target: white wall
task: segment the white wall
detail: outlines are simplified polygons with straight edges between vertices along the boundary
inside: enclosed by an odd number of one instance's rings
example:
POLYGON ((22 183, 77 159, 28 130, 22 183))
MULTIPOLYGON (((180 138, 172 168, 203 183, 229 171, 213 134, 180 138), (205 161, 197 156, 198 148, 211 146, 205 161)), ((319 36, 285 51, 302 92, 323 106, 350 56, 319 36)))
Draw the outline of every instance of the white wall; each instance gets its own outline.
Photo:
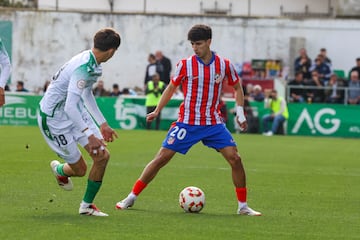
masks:
POLYGON ((310 57, 314 59, 321 47, 328 48, 328 56, 332 59, 334 67, 348 71, 355 63, 355 58, 360 56, 360 50, 358 44, 360 37, 360 20, 311 19, 307 20, 273 19, 212 18, 196 17, 128 15, 124 14, 117 15, 31 11, 18 11, 16 12, 1 12, 0 20, 13 21, 13 72, 12 77, 13 81, 24 80, 27 87, 31 90, 42 85, 67 60, 80 51, 91 47, 93 34, 99 29, 114 22, 114 27, 122 34, 122 43, 116 55, 109 62, 104 64, 104 79, 108 88, 116 81, 122 87, 142 86, 148 54, 160 49, 171 59, 174 67, 177 61, 192 54, 192 49, 186 38, 187 32, 192 25, 198 23, 205 23, 211 25, 213 29, 213 41, 212 48, 220 54, 227 57, 235 63, 246 61, 256 58, 282 58, 286 64, 292 64, 293 59, 289 59, 289 42, 291 37, 304 37, 310 57))
MULTIPOLYGON (((280 16, 280 6, 284 6, 284 11, 289 12, 304 12, 306 4, 309 6, 310 12, 323 13, 327 13, 328 11, 329 0, 260 0, 176 0, 133 0, 129 1, 119 0, 114 0, 114 12, 135 12, 158 13, 183 14, 201 14, 200 2, 202 2, 204 9, 214 9, 216 1, 218 9, 224 10, 229 9, 229 4, 232 3, 231 11, 231 15, 236 16, 246 16, 250 13, 253 16, 280 16)), ((60 10, 96 11, 105 11, 109 12, 110 9, 109 0, 91 0, 91 5, 88 0, 38 0, 38 5, 39 9, 49 9, 53 10, 57 8, 60 10)), ((331 5, 336 6, 335 1, 337 0, 331 0, 331 5)))

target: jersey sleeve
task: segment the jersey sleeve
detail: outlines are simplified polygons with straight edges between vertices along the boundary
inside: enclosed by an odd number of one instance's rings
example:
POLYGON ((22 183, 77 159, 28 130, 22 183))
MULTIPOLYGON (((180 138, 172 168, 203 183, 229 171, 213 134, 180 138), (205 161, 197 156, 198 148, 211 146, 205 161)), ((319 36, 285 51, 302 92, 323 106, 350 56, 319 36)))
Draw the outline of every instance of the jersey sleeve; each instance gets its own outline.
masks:
POLYGON ((186 61, 182 60, 177 63, 174 75, 171 81, 175 86, 179 86, 184 78, 186 77, 186 69, 185 62, 186 61))
POLYGON ((11 65, 10 60, 5 48, 0 40, 0 87, 4 88, 11 74, 11 65))
POLYGON ((98 107, 96 103, 96 100, 92 92, 92 89, 90 88, 86 88, 83 92, 83 98, 87 108, 90 113, 95 120, 99 125, 106 122, 106 121, 103 115, 98 107))
POLYGON ((233 65, 229 60, 226 60, 226 76, 228 80, 228 84, 231 86, 233 86, 239 82, 240 80, 240 78, 237 73, 234 66, 233 65))

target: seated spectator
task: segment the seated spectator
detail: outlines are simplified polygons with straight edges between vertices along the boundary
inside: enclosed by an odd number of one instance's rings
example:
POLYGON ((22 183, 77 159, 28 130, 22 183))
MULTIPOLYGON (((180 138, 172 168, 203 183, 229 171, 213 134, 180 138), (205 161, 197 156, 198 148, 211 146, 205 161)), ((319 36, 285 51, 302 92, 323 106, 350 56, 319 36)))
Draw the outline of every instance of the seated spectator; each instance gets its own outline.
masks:
POLYGON ((112 90, 109 95, 110 96, 120 96, 122 93, 121 92, 118 84, 113 84, 112 89, 112 90))
POLYGON ((356 65, 350 70, 348 75, 350 79, 351 72, 355 71, 353 70, 357 71, 359 76, 360 76, 360 57, 356 58, 356 65))
POLYGON ((318 73, 318 76, 323 86, 325 86, 327 85, 329 80, 332 73, 331 65, 330 65, 324 61, 324 57, 323 56, 319 54, 315 60, 315 63, 311 66, 310 70, 312 73, 315 69, 318 73))
POLYGON ((304 84, 303 73, 301 72, 297 72, 295 75, 295 79, 289 82, 288 85, 289 87, 290 85, 290 102, 296 102, 300 103, 304 102, 304 87, 303 89, 304 84))
POLYGON ((262 119, 263 127, 264 132, 263 135, 270 136, 279 132, 280 128, 283 128, 283 123, 288 119, 289 115, 286 100, 282 97, 278 96, 276 89, 272 90, 268 98, 265 99, 265 108, 270 108, 271 112, 272 113, 264 115, 262 119), (269 124, 272 123, 272 126, 270 132, 269 129, 269 124))
POLYGON ((24 82, 22 81, 17 81, 16 90, 16 92, 29 92, 24 86, 24 82))
POLYGON ((359 75, 357 71, 352 71, 350 74, 350 79, 348 85, 348 103, 353 105, 356 104, 360 104, 360 84, 359 75))
POLYGON ((313 88, 306 88, 305 91, 305 97, 308 102, 309 103, 316 102, 314 103, 319 103, 323 102, 324 92, 322 88, 323 86, 322 82, 320 80, 318 72, 315 70, 313 71, 312 72, 312 78, 308 80, 304 80, 305 87, 306 86, 311 87, 313 88))
POLYGON ((260 102, 264 101, 264 97, 265 98, 263 91, 262 93, 262 89, 260 85, 256 85, 253 87, 253 91, 250 93, 249 97, 249 101, 256 101, 260 102))
POLYGON ((299 51, 299 55, 295 60, 294 64, 294 68, 295 72, 301 72, 303 73, 303 77, 304 79, 308 79, 312 77, 311 76, 310 67, 312 66, 312 62, 311 60, 308 56, 305 48, 301 48, 299 51))
POLYGON ((344 82, 340 80, 338 80, 338 78, 336 74, 332 74, 330 78, 329 83, 326 89, 324 90, 325 100, 326 103, 344 103, 344 89, 339 89, 339 87, 344 87, 344 82))
POLYGON ((103 96, 109 96, 109 91, 107 91, 104 87, 104 82, 103 80, 99 80, 97 83, 96 87, 93 90, 93 92, 94 96, 98 97, 103 96))

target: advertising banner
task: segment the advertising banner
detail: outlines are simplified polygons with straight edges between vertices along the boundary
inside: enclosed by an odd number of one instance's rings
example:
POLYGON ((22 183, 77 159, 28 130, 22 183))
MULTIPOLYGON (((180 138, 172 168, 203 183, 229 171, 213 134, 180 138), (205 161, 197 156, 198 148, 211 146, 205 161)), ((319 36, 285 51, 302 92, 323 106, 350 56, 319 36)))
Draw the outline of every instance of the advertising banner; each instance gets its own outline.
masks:
MULTIPOLYGON (((288 135, 323 136, 360 138, 360 106, 333 104, 288 104, 289 114, 289 118, 286 123, 286 131, 288 135)), ((142 96, 127 96, 123 97, 107 97, 97 98, 97 102, 101 111, 102 111, 110 126, 116 129, 122 129, 129 130, 146 128, 146 115, 145 98, 142 96)), ((6 94, 6 104, 0 110, 0 125, 25 125, 36 126, 37 122, 38 106, 41 96, 18 94, 6 94)), ((171 123, 177 120, 178 114, 178 108, 182 101, 177 99, 171 99, 165 108, 161 111, 161 119, 160 130, 166 130, 170 128, 171 123)), ((270 111, 264 108, 263 102, 251 102, 252 114, 257 117, 259 129, 258 133, 262 133, 261 119, 263 115, 270 111)), ((228 113, 227 128, 234 133, 234 116, 233 111, 236 103, 232 100, 226 102, 228 113)))

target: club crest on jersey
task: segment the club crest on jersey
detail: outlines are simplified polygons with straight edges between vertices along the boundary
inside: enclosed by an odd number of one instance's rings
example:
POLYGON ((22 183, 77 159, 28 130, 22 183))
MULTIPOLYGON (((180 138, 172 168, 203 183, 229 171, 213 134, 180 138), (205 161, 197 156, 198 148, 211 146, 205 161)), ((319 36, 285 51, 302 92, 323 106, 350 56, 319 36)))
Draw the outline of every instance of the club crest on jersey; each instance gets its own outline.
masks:
POLYGON ((218 73, 216 73, 214 77, 216 83, 220 83, 222 80, 222 78, 220 74, 218 73))
POLYGON ((80 80, 77 82, 77 86, 79 89, 83 89, 84 88, 86 84, 85 80, 80 80))
POLYGON ((172 144, 174 143, 175 139, 174 137, 169 137, 167 140, 167 144, 171 145, 172 144))

